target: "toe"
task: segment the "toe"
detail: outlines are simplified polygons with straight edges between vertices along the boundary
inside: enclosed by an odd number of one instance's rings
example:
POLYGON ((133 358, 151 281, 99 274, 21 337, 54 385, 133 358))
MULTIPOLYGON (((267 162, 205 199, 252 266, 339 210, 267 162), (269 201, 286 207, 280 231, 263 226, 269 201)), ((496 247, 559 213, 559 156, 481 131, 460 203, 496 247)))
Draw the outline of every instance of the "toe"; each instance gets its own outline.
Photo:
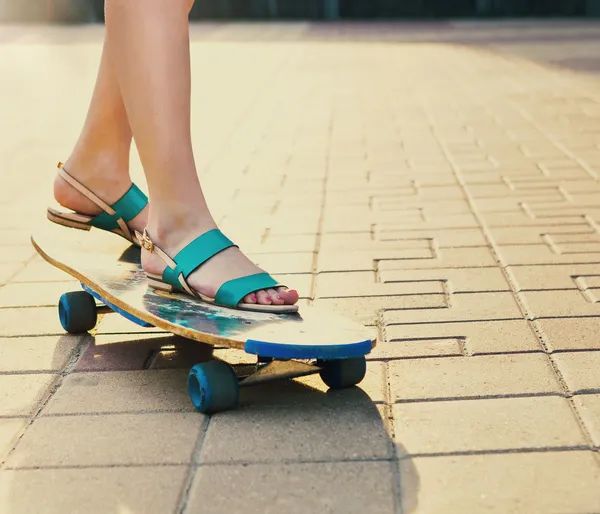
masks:
POLYGON ((242 303, 246 303, 255 304, 257 303, 257 297, 255 293, 250 293, 252 294, 249 294, 243 298, 242 303))
POLYGON ((269 295, 268 295, 266 291, 262 290, 261 290, 257 292, 256 291, 257 303, 265 305, 269 305, 272 304, 272 301, 269 295))
POLYGON ((285 302, 284 298, 280 296, 276 290, 271 288, 267 290, 267 293, 271 299, 273 304, 276 305, 283 305, 285 302))
POLYGON ((283 304, 292 305, 298 302, 299 296, 298 292, 295 290, 290 290, 284 287, 278 287, 277 292, 284 302, 283 304))

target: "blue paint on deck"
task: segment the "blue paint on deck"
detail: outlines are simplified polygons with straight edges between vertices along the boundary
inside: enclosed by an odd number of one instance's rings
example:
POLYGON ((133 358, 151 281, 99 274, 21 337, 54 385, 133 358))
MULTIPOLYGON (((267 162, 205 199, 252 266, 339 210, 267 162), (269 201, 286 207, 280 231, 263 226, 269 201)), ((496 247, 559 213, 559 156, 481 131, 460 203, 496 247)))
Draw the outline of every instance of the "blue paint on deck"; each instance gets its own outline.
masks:
POLYGON ((322 359, 327 360, 352 358, 366 356, 372 349, 372 340, 366 340, 352 344, 332 345, 305 345, 283 344, 271 342, 267 342, 250 339, 246 341, 244 349, 247 353, 257 355, 279 359, 322 359))
POLYGON ((83 283, 81 283, 82 288, 91 295, 114 311, 130 321, 138 325, 146 328, 153 327, 153 325, 142 320, 138 318, 126 311, 113 304, 105 299, 95 291, 83 283))

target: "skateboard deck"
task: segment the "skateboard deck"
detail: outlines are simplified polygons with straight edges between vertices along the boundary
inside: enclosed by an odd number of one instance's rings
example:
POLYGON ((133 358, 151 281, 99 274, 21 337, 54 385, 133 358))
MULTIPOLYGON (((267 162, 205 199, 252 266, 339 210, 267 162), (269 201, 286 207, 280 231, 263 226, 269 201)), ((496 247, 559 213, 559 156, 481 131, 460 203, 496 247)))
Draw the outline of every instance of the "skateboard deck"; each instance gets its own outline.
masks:
MULTIPOLYGON (((82 231, 47 222, 34 231, 31 238, 33 246, 46 261, 80 281, 84 290, 112 310, 142 326, 153 326, 171 333, 203 343, 239 349, 258 356, 260 362, 299 360, 315 360, 322 364, 272 365, 270 370, 257 370, 258 375, 274 378, 305 375, 323 370, 324 362, 363 361, 377 342, 371 330, 352 320, 316 307, 302 305, 297 313, 280 314, 245 311, 211 305, 181 293, 167 293, 149 288, 140 264, 141 250, 115 234, 99 230, 82 231)), ((69 306, 60 305, 62 326, 69 330, 63 318, 69 306)), ((258 382, 257 377, 247 377, 248 382, 258 382)), ((85 312, 78 308, 72 312, 85 312)))

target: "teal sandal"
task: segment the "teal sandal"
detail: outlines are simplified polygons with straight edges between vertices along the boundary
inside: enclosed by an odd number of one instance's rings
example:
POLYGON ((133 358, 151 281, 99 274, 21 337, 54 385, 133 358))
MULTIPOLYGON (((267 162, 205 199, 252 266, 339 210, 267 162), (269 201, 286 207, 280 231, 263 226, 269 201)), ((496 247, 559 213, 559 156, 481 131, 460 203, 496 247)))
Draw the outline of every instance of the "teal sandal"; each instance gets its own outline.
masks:
POLYGON ((192 289, 186 281, 190 274, 214 256, 227 248, 237 246, 218 229, 213 229, 201 235, 186 246, 173 259, 151 241, 146 232, 142 234, 136 233, 140 246, 145 250, 151 253, 156 253, 167 265, 161 277, 146 272, 150 287, 160 290, 169 292, 180 291, 214 305, 237 309, 273 313, 292 313, 298 311, 298 305, 270 305, 243 303, 240 302, 246 295, 259 290, 286 286, 280 284, 267 273, 259 273, 231 280, 224 283, 218 290, 215 298, 208 297, 192 289))
POLYGON ((114 205, 109 205, 74 178, 65 170, 62 163, 58 163, 58 174, 70 185, 93 202, 104 211, 96 217, 79 213, 73 211, 67 212, 51 207, 47 208, 47 216, 49 220, 58 224, 82 230, 89 230, 93 227, 113 232, 138 245, 138 242, 128 224, 135 217, 144 209, 148 202, 146 195, 133 183, 130 188, 114 205))

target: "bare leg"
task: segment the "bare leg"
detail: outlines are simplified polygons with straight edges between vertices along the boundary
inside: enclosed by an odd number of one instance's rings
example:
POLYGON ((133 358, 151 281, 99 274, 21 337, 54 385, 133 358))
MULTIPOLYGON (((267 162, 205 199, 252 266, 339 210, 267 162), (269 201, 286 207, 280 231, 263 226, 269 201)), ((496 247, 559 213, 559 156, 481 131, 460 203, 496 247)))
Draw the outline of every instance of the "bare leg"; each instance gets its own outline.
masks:
MULTIPOLYGON (((148 231, 154 241, 172 256, 203 232, 216 228, 216 224, 209 211, 198 178, 191 142, 190 119, 190 98, 191 92, 188 13, 188 0, 147 0, 141 3, 129 0, 106 0, 107 34, 109 60, 115 71, 129 120, 147 179, 150 196, 148 231)), ((189 277, 188 281, 193 288, 208 296, 213 296, 224 281, 263 271, 258 268, 236 248, 229 248, 206 263, 189 277)), ((259 291, 248 296, 242 301, 268 304, 296 303, 298 297, 296 291, 280 290, 259 291)), ((143 266, 148 272, 160 274, 165 265, 156 255, 143 252, 143 266)))
MULTIPOLYGON (((108 56, 108 40, 106 40, 92 98, 83 129, 71 155, 65 164, 65 169, 96 194, 110 204, 115 202, 132 186, 129 174, 129 159, 132 135, 117 80, 108 56)), ((64 206, 81 213, 90 214, 97 214, 101 211, 97 206, 57 176, 54 187, 55 199, 64 206)), ((129 223, 135 230, 143 229, 147 221, 148 210, 146 209, 129 223)))

